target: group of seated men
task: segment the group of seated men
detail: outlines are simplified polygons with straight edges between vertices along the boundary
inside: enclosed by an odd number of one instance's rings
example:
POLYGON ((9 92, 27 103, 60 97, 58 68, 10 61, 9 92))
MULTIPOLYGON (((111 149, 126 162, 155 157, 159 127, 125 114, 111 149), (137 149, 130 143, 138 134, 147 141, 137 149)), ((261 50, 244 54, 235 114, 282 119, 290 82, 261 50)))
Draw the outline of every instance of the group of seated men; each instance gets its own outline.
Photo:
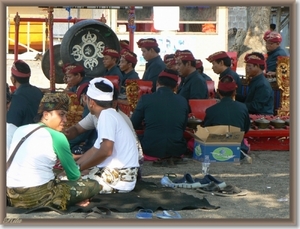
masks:
MULTIPOLYGON (((64 129, 70 99, 63 96, 64 93, 44 93, 28 82, 31 74, 30 68, 24 61, 18 60, 14 62, 11 71, 11 80, 16 89, 10 99, 7 109, 7 126, 12 125, 18 128, 10 128, 13 132, 11 139, 7 139, 7 160, 15 155, 7 169, 7 195, 9 203, 13 206, 29 208, 42 203, 64 209, 69 205, 78 204, 83 206, 89 203, 89 198, 98 193, 128 192, 134 189, 144 156, 153 161, 154 166, 176 165, 188 149, 184 134, 191 109, 188 100, 193 99, 208 99, 206 80, 211 80, 203 71, 202 61, 195 58, 190 50, 179 50, 161 60, 158 44, 154 38, 140 39, 137 43, 146 62, 146 68, 141 80, 152 81, 151 94, 141 95, 130 119, 119 110, 116 103, 119 93, 124 93, 126 79, 141 79, 134 69, 137 62, 136 54, 129 50, 128 44, 120 42, 122 49, 120 53, 108 47, 103 50, 103 62, 107 73, 102 77, 89 78, 85 75, 84 68, 76 63, 69 63, 63 66, 67 87, 65 91, 74 92, 84 107, 83 119, 68 129, 64 129), (55 182, 52 168, 58 158, 63 168, 62 178, 66 176, 68 181, 55 182), (72 153, 75 140, 85 147, 76 158, 72 153), (18 144, 22 138, 32 130, 37 131, 20 146, 18 144), (105 77, 111 75, 119 76, 119 84, 114 84, 105 77), (137 136, 134 130, 144 128, 144 135, 137 136), (73 193, 78 191, 84 193, 78 196, 73 193), (80 181, 84 184, 85 188, 80 187, 80 181), (36 177, 34 181, 28 178, 36 177), (13 195, 16 191, 20 195, 13 195)), ((208 108, 202 126, 225 125, 234 125, 246 132, 250 129, 249 114, 274 114, 274 98, 272 89, 266 76, 273 76, 272 64, 275 54, 283 55, 280 50, 281 35, 275 32, 267 32, 264 37, 268 53, 267 61, 262 53, 252 52, 245 55, 246 74, 250 79, 249 90, 246 96, 242 95, 240 77, 230 68, 231 60, 224 50, 212 54, 207 59, 212 65, 213 71, 220 75, 216 95, 220 102, 208 108)), ((241 141, 241 148, 245 154, 250 149, 241 141)))

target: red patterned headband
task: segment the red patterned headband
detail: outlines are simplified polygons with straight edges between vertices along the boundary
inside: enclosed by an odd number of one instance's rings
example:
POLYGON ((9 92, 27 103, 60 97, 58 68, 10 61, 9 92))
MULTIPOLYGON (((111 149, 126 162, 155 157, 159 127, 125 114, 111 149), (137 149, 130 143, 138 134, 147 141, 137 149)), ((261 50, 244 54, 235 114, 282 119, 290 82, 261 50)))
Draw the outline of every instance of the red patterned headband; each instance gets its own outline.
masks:
POLYGON ((197 59, 196 62, 196 69, 198 69, 202 67, 203 65, 202 61, 199 59, 197 59))
POLYGON ((175 61, 174 54, 166 54, 164 57, 164 62, 165 64, 169 64, 174 65, 175 63, 175 61))
POLYGON ((228 75, 221 78, 228 77, 232 79, 232 82, 221 82, 221 79, 218 83, 218 90, 226 92, 228 91, 232 91, 236 90, 237 86, 237 85, 232 76, 230 76, 228 75))
POLYGON ((225 51, 220 51, 215 53, 214 53, 207 58, 206 59, 210 62, 212 62, 216 60, 221 59, 228 57, 229 57, 225 51))
POLYGON ((119 58, 120 57, 119 52, 116 51, 116 50, 108 48, 105 48, 103 51, 103 55, 107 55, 113 57, 119 58))
POLYGON ((73 65, 69 64, 71 65, 64 66, 64 73, 67 74, 75 74, 80 73, 84 71, 84 68, 80 65, 73 65))
POLYGON ((23 63, 27 64, 25 62, 21 60, 18 60, 14 62, 11 68, 11 72, 14 76, 23 78, 27 78, 31 76, 31 75, 30 71, 29 73, 23 73, 19 71, 18 70, 15 65, 16 62, 23 63))
POLYGON ((170 73, 163 71, 159 74, 158 78, 159 77, 166 77, 172 79, 177 82, 178 80, 178 75, 170 73))
POLYGON ((132 53, 128 51, 124 51, 123 53, 122 51, 122 57, 127 61, 131 63, 135 64, 137 63, 137 59, 132 53))
POLYGON ((264 40, 267 41, 275 43, 281 43, 282 39, 281 35, 279 35, 281 34, 273 31, 271 32, 266 32, 264 35, 264 40))
POLYGON ((244 62, 247 63, 262 65, 265 65, 265 60, 263 60, 259 57, 253 54, 247 54, 244 59, 244 62))
POLYGON ((157 44, 156 40, 144 39, 140 39, 137 43, 138 47, 141 48, 151 48, 158 47, 158 42, 157 44))
POLYGON ((190 51, 183 51, 177 50, 175 53, 175 58, 177 59, 189 61, 195 61, 195 59, 193 55, 190 51))

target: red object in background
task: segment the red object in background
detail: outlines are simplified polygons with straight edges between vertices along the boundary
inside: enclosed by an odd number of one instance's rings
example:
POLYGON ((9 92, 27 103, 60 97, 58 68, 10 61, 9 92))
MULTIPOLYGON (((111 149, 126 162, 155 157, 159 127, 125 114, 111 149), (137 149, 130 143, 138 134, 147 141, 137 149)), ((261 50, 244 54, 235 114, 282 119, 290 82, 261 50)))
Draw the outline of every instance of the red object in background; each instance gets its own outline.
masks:
POLYGON ((10 88, 10 92, 13 93, 16 89, 16 87, 14 86, 9 86, 10 88))
POLYGON ((151 89, 152 89, 153 82, 152 81, 148 81, 140 79, 128 79, 125 81, 125 85, 129 85, 131 81, 132 82, 136 82, 137 83, 139 88, 138 93, 138 100, 142 95, 146 94, 150 94, 152 93, 151 89))
POLYGON ((118 99, 118 108, 129 117, 130 117, 131 113, 132 111, 133 113, 133 110, 128 101, 129 100, 124 100, 118 99))
POLYGON ((238 60, 237 61, 238 56, 237 58, 237 52, 226 52, 229 57, 231 58, 232 62, 231 69, 236 72, 237 68, 237 64, 238 60))
MULTIPOLYGON (((133 81, 137 83, 139 88, 138 91, 138 99, 144 94, 150 94, 152 93, 151 88, 152 90, 152 81, 146 81, 139 79, 128 79, 125 81, 125 85, 129 85, 130 82, 133 81)), ((131 105, 129 104, 128 99, 129 96, 136 96, 134 95, 129 95, 132 93, 127 94, 126 92, 127 98, 127 100, 118 99, 118 106, 120 110, 130 117, 130 113, 133 112, 133 109, 131 105)))
POLYGON ((106 75, 108 76, 103 76, 108 79, 112 82, 114 87, 118 90, 120 90, 119 87, 120 83, 120 79, 118 75, 106 75))
POLYGON ((199 119, 203 121, 205 117, 205 112, 207 108, 217 103, 217 100, 215 99, 191 99, 190 98, 189 103, 191 109, 191 113, 193 113, 195 117, 195 118, 199 119))
POLYGON ((202 27, 202 32, 216 32, 216 25, 215 24, 207 23, 205 24, 203 24, 202 27))
MULTIPOLYGON (((289 126, 285 126, 285 128, 283 128, 277 129, 270 125, 270 128, 264 129, 260 129, 257 127, 253 128, 253 125, 252 128, 244 135, 246 136, 248 141, 251 146, 251 151, 289 151, 289 126)), ((261 118, 264 118, 270 121, 279 118, 283 120, 289 119, 289 116, 280 116, 268 115, 258 115, 250 114, 250 119, 254 121, 261 118)))
MULTIPOLYGON (((289 138, 288 136, 284 137, 285 136, 277 137, 279 136, 273 137, 266 136, 254 137, 249 137, 253 134, 249 131, 246 136, 249 143, 251 147, 251 151, 289 151, 289 138)), ((288 130, 286 131, 281 131, 280 134, 283 135, 288 135, 288 130)), ((259 135, 261 135, 263 131, 257 130, 253 130, 259 135)), ((274 130, 270 130, 268 131, 274 132, 274 130)), ((267 133, 264 134, 268 135, 267 133)))
POLYGON ((213 99, 215 96, 215 85, 214 81, 206 81, 208 90, 208 97, 209 99, 213 99))

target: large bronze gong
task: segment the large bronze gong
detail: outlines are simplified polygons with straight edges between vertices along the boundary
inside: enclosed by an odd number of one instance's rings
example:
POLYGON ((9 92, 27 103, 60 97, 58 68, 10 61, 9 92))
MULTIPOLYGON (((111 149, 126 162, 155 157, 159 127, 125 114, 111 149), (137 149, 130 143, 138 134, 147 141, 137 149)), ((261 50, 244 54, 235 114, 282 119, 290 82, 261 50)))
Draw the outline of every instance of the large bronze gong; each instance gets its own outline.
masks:
MULTIPOLYGON (((63 84, 64 82, 63 80, 64 74, 62 70, 62 65, 63 63, 61 59, 60 52, 60 44, 58 44, 53 46, 54 58, 55 77, 55 83, 59 84, 63 84)), ((41 64, 42 66, 42 70, 45 76, 50 80, 50 61, 49 48, 45 53, 42 58, 41 64)))
POLYGON ((120 51, 119 39, 111 28, 105 24, 99 21, 89 19, 78 22, 68 29, 63 38, 61 43, 60 50, 60 55, 64 64, 69 63, 81 63, 85 70, 86 76, 93 77, 103 76, 105 73, 105 68, 102 61, 103 57, 102 52, 106 46, 107 47, 120 51))

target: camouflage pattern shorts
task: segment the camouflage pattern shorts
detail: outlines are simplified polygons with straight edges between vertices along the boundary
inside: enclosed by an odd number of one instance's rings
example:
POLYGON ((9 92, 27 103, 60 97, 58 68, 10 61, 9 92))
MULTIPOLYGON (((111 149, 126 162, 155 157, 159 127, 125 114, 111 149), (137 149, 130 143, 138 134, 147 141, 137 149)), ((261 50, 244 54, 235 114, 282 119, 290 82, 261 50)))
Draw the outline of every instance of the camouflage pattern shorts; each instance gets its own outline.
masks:
POLYGON ((42 185, 34 187, 24 188, 7 188, 7 199, 10 206, 21 208, 32 208, 46 206, 50 206, 62 210, 66 210, 68 206, 74 205, 82 201, 89 199, 99 193, 100 189, 100 185, 97 181, 88 179, 86 180, 80 179, 76 181, 62 181, 52 180, 42 185))

